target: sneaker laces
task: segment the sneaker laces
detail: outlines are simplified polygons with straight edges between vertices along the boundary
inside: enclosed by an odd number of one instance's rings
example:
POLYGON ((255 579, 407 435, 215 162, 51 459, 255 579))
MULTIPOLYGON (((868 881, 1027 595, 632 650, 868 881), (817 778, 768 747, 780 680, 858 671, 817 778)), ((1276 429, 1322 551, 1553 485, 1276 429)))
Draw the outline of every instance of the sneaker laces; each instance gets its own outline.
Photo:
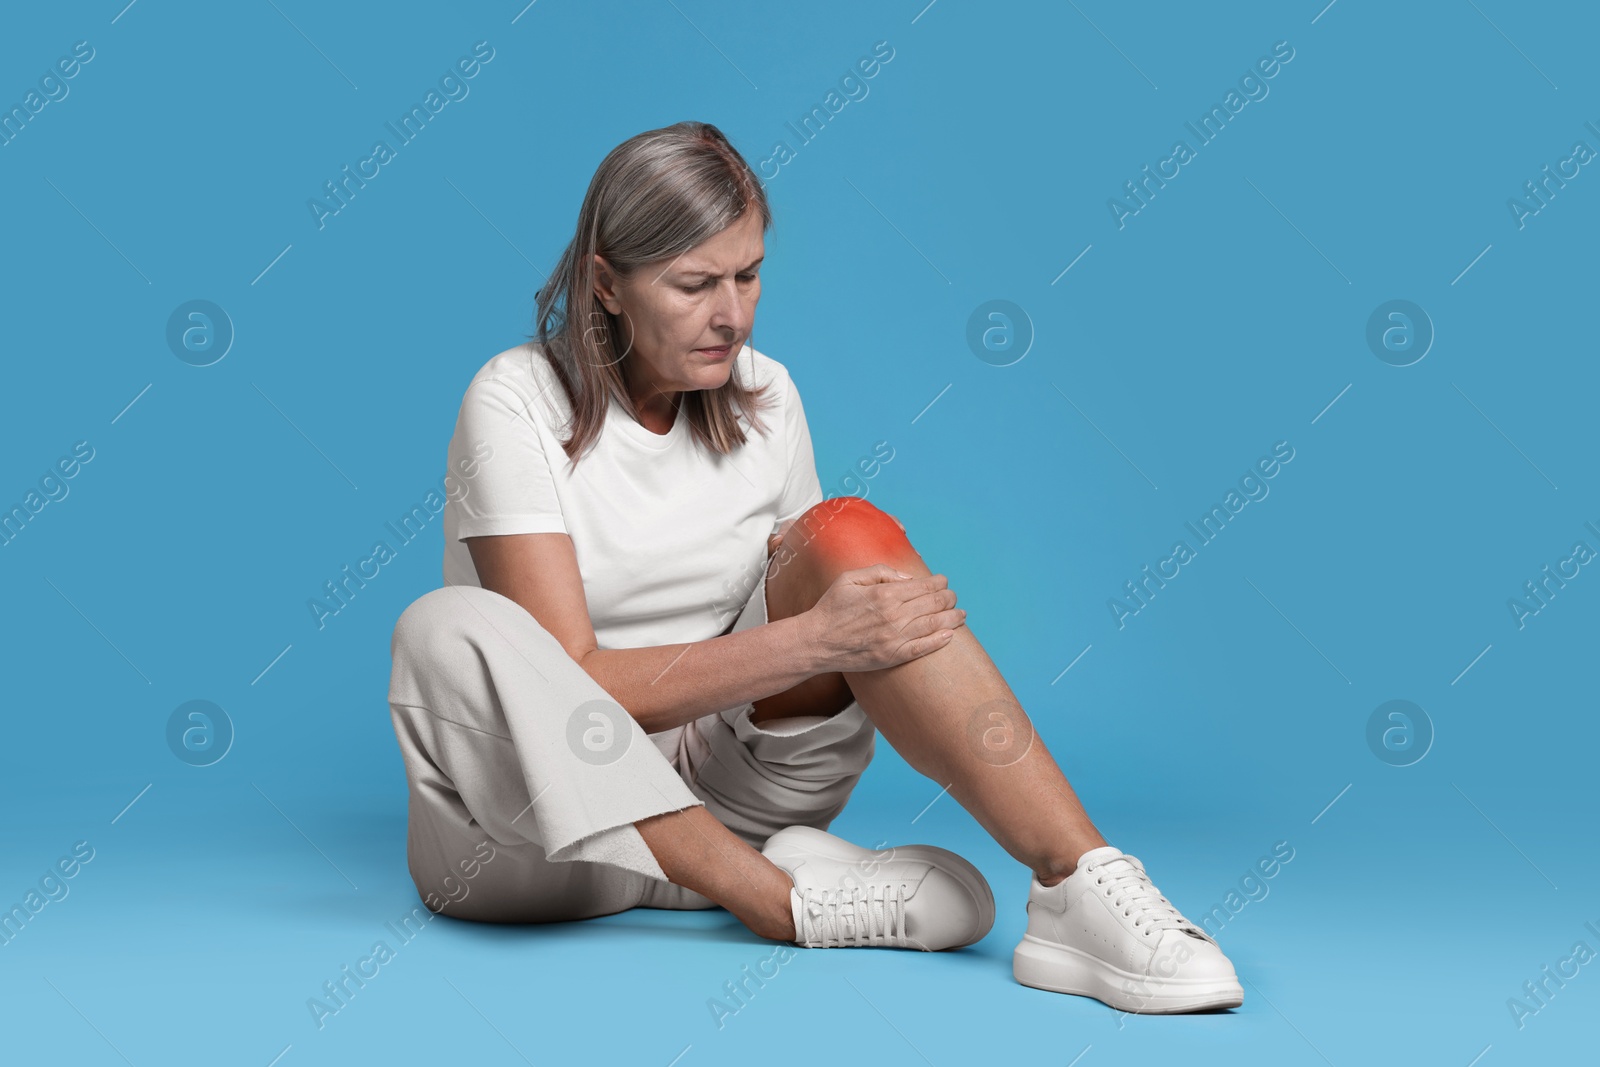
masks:
POLYGON ((1156 888, 1137 859, 1127 856, 1116 856, 1108 860, 1086 864, 1085 872, 1093 876, 1093 883, 1115 909, 1131 920, 1133 928, 1143 936, 1152 937, 1160 930, 1173 929, 1204 937, 1204 933, 1179 912, 1156 888))
POLYGON ((912 947, 905 933, 905 884, 872 884, 865 887, 853 886, 849 890, 808 888, 801 890, 801 943, 813 947, 854 947, 871 946, 912 947))

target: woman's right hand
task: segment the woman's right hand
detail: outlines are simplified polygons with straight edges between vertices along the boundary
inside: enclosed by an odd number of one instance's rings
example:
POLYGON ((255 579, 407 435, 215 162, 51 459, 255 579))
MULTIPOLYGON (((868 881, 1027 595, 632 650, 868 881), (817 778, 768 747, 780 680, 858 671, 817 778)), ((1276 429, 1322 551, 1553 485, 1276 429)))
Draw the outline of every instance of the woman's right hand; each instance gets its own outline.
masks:
POLYGON ((966 611, 954 607, 957 597, 942 573, 904 579, 888 564, 843 571, 805 615, 813 648, 819 659, 820 671, 864 671, 889 667, 921 657, 949 643, 956 627, 964 625, 966 611))

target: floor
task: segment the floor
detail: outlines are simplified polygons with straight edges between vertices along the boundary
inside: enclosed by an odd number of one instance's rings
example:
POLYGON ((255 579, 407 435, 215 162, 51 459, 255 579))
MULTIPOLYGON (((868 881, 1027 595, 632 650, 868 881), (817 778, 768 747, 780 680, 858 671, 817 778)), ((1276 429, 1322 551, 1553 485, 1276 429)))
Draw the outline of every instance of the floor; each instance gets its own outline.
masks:
POLYGON ((1130 799, 1102 827, 1146 863, 1157 883, 1191 918, 1206 913, 1246 983, 1246 1003, 1234 1011, 1184 1017, 1124 1016, 1092 1000, 1031 990, 1011 979, 1009 954, 1023 927, 1027 877, 962 810, 885 747, 834 831, 865 845, 926 840, 962 851, 990 877, 1000 910, 993 932, 976 946, 953 952, 777 950, 723 912, 634 911, 580 923, 508 928, 413 916, 417 899, 403 867, 403 798, 295 793, 259 781, 187 786, 181 780, 128 801, 84 782, 73 806, 105 801, 98 831, 63 817, 27 827, 30 842, 88 840, 90 857, 4 947, 0 988, 11 1011, 7 1045, 65 1062, 300 1064, 370 1062, 717 1064, 815 1062, 819 1050, 868 1062, 960 1064, 1016 1053, 1042 1063, 1536 1063, 1592 1048, 1596 978, 1571 977, 1518 1025, 1506 1005, 1546 964, 1557 968, 1576 942, 1600 943, 1594 929, 1541 913, 1552 899, 1578 901, 1598 884, 1592 850, 1561 852, 1550 826, 1528 828, 1513 846, 1446 788, 1405 791, 1359 779, 1342 793, 1286 790, 1219 810, 1168 811, 1130 799), (1274 849, 1293 859, 1228 899, 1258 857, 1274 849), (1556 890, 1520 851, 1555 857, 1556 890), (1526 950, 1532 930, 1545 953, 1526 950))

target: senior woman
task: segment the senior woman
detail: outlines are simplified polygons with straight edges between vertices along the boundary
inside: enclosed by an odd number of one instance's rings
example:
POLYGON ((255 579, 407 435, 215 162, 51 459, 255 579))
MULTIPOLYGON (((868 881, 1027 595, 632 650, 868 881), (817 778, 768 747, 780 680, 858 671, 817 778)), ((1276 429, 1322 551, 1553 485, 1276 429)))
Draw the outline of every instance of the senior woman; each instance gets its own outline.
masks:
POLYGON ((1124 1011, 1180 1012, 1240 1005, 1243 990, 1219 946, 1158 893, 1139 860, 1106 844, 969 625, 944 575, 931 572, 897 520, 859 497, 822 498, 801 397, 785 366, 750 346, 770 212, 762 183, 715 126, 687 121, 632 137, 606 155, 589 185, 572 240, 539 296, 533 339, 490 359, 468 384, 448 452, 457 485, 445 508, 444 586, 410 604, 395 626, 389 704, 409 783, 408 869, 430 910, 490 923, 574 920, 639 908, 726 908, 756 935, 808 947, 958 948, 981 939, 994 923, 993 895, 978 869, 947 849, 910 844, 874 852, 827 833, 883 736, 915 769, 944 786, 1031 875, 1026 933, 1014 952, 1014 978, 1032 987, 1093 997, 1124 1011))

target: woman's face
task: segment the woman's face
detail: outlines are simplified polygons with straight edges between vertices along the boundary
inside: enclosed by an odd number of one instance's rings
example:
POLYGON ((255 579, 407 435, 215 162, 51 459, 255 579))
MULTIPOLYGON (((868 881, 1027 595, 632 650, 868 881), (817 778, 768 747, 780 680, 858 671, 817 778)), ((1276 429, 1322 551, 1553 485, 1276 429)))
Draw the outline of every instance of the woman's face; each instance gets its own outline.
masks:
POLYGON ((729 227, 674 259, 659 261, 640 268, 629 281, 620 283, 602 256, 595 255, 596 292, 604 307, 622 320, 623 373, 636 400, 647 401, 659 393, 718 388, 728 381, 735 356, 750 337, 761 289, 758 269, 765 253, 759 213, 751 209, 729 227))

